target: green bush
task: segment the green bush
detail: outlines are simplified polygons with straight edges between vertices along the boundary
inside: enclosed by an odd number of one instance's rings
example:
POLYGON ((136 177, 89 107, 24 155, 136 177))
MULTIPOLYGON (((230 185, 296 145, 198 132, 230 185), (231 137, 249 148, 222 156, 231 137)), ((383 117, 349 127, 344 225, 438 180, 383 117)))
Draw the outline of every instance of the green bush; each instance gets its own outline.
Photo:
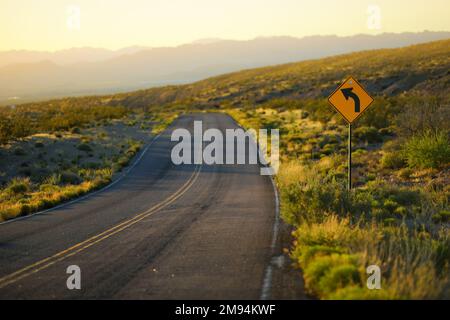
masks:
POLYGON ((16 178, 12 179, 7 188, 7 192, 14 196, 15 195, 23 194, 23 193, 27 192, 30 188, 30 182, 29 178, 16 178))
POLYGON ((330 254, 332 255, 321 256, 317 257, 304 267, 304 272, 305 284, 309 292, 321 295, 322 297, 326 298, 339 288, 360 283, 360 278, 357 265, 358 261, 358 257, 354 255, 340 254, 330 254))
POLYGON ((303 246, 301 251, 299 247, 293 250, 292 255, 295 258, 299 261, 301 265, 306 265, 313 259, 319 256, 324 256, 333 254, 337 253, 338 254, 346 253, 346 249, 339 247, 334 247, 326 245, 322 245, 316 244, 318 245, 309 245, 303 246))
POLYGON ((450 221, 450 211, 448 210, 443 210, 439 212, 432 216, 432 219, 436 222, 446 222, 450 221))
POLYGON ((81 166, 85 169, 97 169, 101 168, 101 163, 97 162, 88 162, 84 164, 81 166))
POLYGON ((332 154, 335 150, 335 149, 334 145, 330 144, 326 144, 321 151, 323 154, 328 155, 332 154))
POLYGON ((82 151, 87 152, 91 152, 92 150, 91 146, 88 144, 86 143, 82 143, 78 145, 77 148, 82 151))
POLYGON ((435 133, 428 131, 422 134, 414 136, 407 141, 404 149, 408 165, 415 168, 437 168, 450 162, 450 146, 447 133, 443 132, 443 131, 435 133))
POLYGON ((391 199, 384 200, 383 207, 391 213, 392 213, 397 209, 398 205, 395 201, 391 199))
POLYGON ((351 208, 350 195, 346 189, 344 184, 336 182, 331 182, 327 183, 323 181, 318 181, 307 185, 303 185, 299 183, 290 185, 282 190, 282 202, 284 203, 282 213, 283 217, 292 224, 297 225, 303 219, 314 221, 322 219, 324 212, 335 212, 341 214, 347 214, 351 208))
POLYGON ((413 170, 410 168, 403 168, 397 172, 397 175, 401 178, 406 180, 410 178, 413 173, 413 170))
POLYGON ((398 169, 402 168, 406 166, 406 160, 400 152, 388 152, 384 153, 380 161, 382 168, 391 169, 398 169))
POLYGON ((353 133, 355 138, 359 141, 363 142, 372 143, 377 143, 382 141, 383 140, 382 136, 375 127, 371 127, 363 126, 362 127, 356 128, 353 133))
POLYGON ((81 129, 78 127, 74 127, 71 129, 71 133, 75 134, 79 134, 81 133, 81 129))
POLYGON ((19 146, 15 148, 13 152, 14 152, 15 155, 19 156, 26 155, 26 153, 24 149, 21 147, 19 146))
POLYGON ((329 294, 336 291, 337 289, 346 287, 346 286, 358 284, 361 282, 360 275, 357 266, 350 264, 344 264, 333 267, 328 272, 320 279, 319 283, 319 287, 322 292, 329 294))
POLYGON ((82 182, 82 180, 77 174, 72 172, 67 171, 60 174, 60 182, 64 184, 69 184, 76 185, 82 182))

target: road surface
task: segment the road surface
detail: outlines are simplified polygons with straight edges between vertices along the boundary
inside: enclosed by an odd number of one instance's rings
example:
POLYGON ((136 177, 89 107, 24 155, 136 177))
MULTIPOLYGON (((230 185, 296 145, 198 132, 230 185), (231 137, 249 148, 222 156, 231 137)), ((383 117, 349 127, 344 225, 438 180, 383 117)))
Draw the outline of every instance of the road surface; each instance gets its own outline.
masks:
POLYGON ((170 141, 170 134, 174 128, 186 128, 192 131, 194 119, 203 121, 203 129, 216 128, 223 130, 237 127, 233 120, 226 115, 212 113, 181 116, 148 147, 142 157, 124 178, 107 189, 75 202, 45 213, 0 225, 0 299, 259 299, 271 281, 267 274, 267 268, 271 260, 275 218, 275 194, 270 178, 259 174, 259 165, 173 165, 170 158, 171 147, 176 143, 170 141), (66 270, 72 264, 81 268, 81 290, 68 290, 66 284, 67 276, 66 270))

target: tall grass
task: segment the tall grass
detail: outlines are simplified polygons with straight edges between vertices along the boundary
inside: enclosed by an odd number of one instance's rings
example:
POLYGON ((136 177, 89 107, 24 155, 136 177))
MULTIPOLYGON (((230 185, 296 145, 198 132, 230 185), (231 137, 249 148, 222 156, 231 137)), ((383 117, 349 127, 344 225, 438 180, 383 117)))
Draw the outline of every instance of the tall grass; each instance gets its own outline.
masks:
POLYGON ((282 216, 290 223, 298 227, 294 233, 295 242, 291 255, 303 270, 306 289, 312 294, 325 299, 415 299, 448 298, 450 283, 448 278, 450 257, 448 229, 444 226, 432 223, 431 219, 423 219, 423 210, 431 211, 428 216, 439 210, 442 204, 438 201, 433 205, 428 197, 421 196, 420 191, 416 192, 377 182, 370 184, 364 189, 350 193, 332 178, 333 172, 329 170, 322 171, 321 167, 330 168, 331 160, 307 165, 295 161, 283 165, 277 180, 282 198, 282 216), (366 286, 367 275, 365 268, 370 265, 378 265, 382 271, 382 288, 378 290, 369 290, 366 286))
MULTIPOLYGON (((90 178, 78 184, 58 184, 59 179, 54 176, 50 177, 44 184, 38 185, 33 185, 28 181, 27 189, 21 188, 21 198, 13 197, 4 197, 10 191, 9 187, 1 192, 2 201, 0 203, 0 222, 17 217, 27 215, 31 213, 50 208, 61 203, 78 197, 107 184, 111 181, 112 174, 111 170, 101 169, 94 172, 90 178)), ((17 182, 14 182, 14 186, 18 186, 17 182)))

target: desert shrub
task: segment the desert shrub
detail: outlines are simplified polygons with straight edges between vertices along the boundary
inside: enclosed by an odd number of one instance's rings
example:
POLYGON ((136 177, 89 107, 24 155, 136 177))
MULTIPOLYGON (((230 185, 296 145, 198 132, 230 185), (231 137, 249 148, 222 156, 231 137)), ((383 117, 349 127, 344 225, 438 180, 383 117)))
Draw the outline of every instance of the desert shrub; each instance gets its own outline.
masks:
POLYGON ((434 238, 422 230, 411 230, 405 225, 384 224, 387 226, 370 224, 366 226, 352 223, 350 219, 330 214, 320 223, 304 223, 294 232, 295 246, 290 255, 303 268, 306 290, 324 299, 416 299, 433 298, 445 296, 445 289, 448 284, 448 264, 450 260, 449 237, 445 232, 434 238), (370 293, 365 286, 365 266, 372 264, 382 265, 384 261, 382 289, 377 293, 370 293))
POLYGON ((322 214, 325 212, 336 212, 344 215, 350 211, 350 198, 344 184, 334 181, 327 183, 317 181, 313 184, 305 183, 294 183, 285 188, 282 192, 282 199, 284 203, 282 207, 282 214, 287 220, 297 226, 303 219, 315 221, 323 218, 322 214))
POLYGON ((366 197, 374 199, 379 202, 388 200, 396 203, 403 206, 410 206, 415 205, 420 203, 421 199, 421 193, 417 190, 404 187, 400 187, 393 185, 381 180, 375 180, 367 183, 366 188, 360 191, 363 195, 364 193, 366 197))
POLYGON ((386 199, 383 204, 383 208, 385 209, 391 213, 393 213, 398 207, 399 206, 398 203, 391 199, 386 199))
POLYGON ((321 151, 323 154, 328 155, 332 154, 335 150, 335 149, 334 145, 330 144, 326 144, 322 149, 321 151))
POLYGON ((74 134, 79 134, 81 133, 81 129, 78 127, 74 127, 69 131, 74 134))
MULTIPOLYGON (((336 166, 335 159, 328 157, 323 157, 318 164, 312 167, 298 164, 290 164, 284 165, 278 176, 278 182, 280 187, 282 204, 281 209, 281 214, 286 221, 297 226, 303 221, 321 221, 329 212, 344 216, 351 214, 356 220, 362 213, 370 213, 371 209, 371 203, 376 193, 380 193, 383 190, 376 190, 376 185, 373 183, 371 188, 358 190, 351 192, 347 191, 346 180, 340 172, 340 168, 333 170, 332 167, 336 166)), ((385 194, 377 196, 383 198, 385 194)), ((384 189, 388 194, 387 189, 384 189)))
POLYGON ((358 141, 370 143, 375 143, 383 141, 382 137, 378 131, 375 127, 371 127, 361 126, 363 127, 356 128, 353 132, 354 136, 358 141))
POLYGON ((50 193, 54 192, 58 190, 58 186, 57 186, 53 184, 48 184, 44 183, 39 186, 39 191, 46 193, 50 193))
POLYGON ((97 162, 88 162, 84 164, 83 165, 82 167, 86 169, 99 169, 101 167, 101 163, 97 162))
POLYGON ((92 149, 90 145, 86 143, 82 143, 77 146, 77 148, 81 151, 88 152, 92 152, 92 149))
POLYGON ((24 149, 21 147, 19 146, 15 148, 13 152, 15 155, 19 156, 26 155, 26 153, 24 149))
POLYGON ((416 135, 409 139, 405 146, 405 153, 408 164, 410 167, 421 168, 437 168, 450 162, 450 147, 448 135, 444 131, 436 132, 428 131, 422 134, 416 135))
POLYGON ((130 145, 126 152, 129 156, 133 156, 135 154, 139 151, 141 147, 141 143, 140 143, 136 141, 130 141, 129 144, 130 145))
POLYGON ((391 136, 395 135, 395 128, 391 126, 390 127, 384 128, 379 129, 378 131, 381 136, 391 136))
POLYGON ((35 167, 30 170, 30 176, 33 182, 41 182, 45 180, 51 173, 51 172, 52 171, 45 167, 35 167))
POLYGON ((450 211, 448 210, 443 210, 433 215, 432 218, 435 222, 449 222, 450 220, 450 211))
POLYGON ((66 172, 62 172, 59 179, 62 184, 69 184, 76 185, 81 183, 82 181, 82 180, 76 173, 68 171, 64 171, 66 172))
POLYGON ((319 256, 309 262, 304 268, 305 285, 308 291, 326 298, 332 293, 338 289, 351 285, 359 284, 360 280, 358 264, 358 257, 354 255, 342 254, 333 254, 329 255, 319 256))
POLYGON ((14 196, 26 193, 30 188, 31 183, 29 178, 15 178, 10 181, 10 182, 7 187, 7 192, 13 196, 14 196))
POLYGON ((435 97, 424 96, 422 97, 416 97, 412 96, 402 107, 402 112, 399 112, 396 119, 396 125, 401 136, 408 137, 415 135, 421 134, 428 131, 434 132, 441 131, 448 132, 449 128, 450 110, 448 103, 435 97))
POLYGON ((382 157, 381 156, 380 163, 382 168, 391 169, 398 169, 402 168, 406 166, 406 160, 401 152, 385 152, 382 157))
POLYGON ((49 176, 44 180, 43 184, 54 185, 58 185, 61 181, 61 175, 59 174, 53 174, 49 176))
POLYGON ((121 168, 125 167, 129 164, 130 160, 129 157, 123 156, 118 159, 117 163, 120 169, 121 168))
POLYGON ((334 292, 338 289, 353 285, 359 284, 361 282, 360 275, 358 268, 356 264, 347 263, 343 263, 338 265, 331 268, 320 280, 319 285, 320 291, 321 291, 327 294, 327 296, 334 292))
POLYGON ((413 173, 413 170, 410 168, 403 168, 397 172, 397 174, 400 178, 405 179, 405 180, 410 178, 413 173))
POLYGON ((310 119, 314 121, 319 121, 325 124, 329 122, 335 114, 335 112, 328 104, 325 100, 321 99, 312 99, 303 102, 302 108, 308 113, 310 119))

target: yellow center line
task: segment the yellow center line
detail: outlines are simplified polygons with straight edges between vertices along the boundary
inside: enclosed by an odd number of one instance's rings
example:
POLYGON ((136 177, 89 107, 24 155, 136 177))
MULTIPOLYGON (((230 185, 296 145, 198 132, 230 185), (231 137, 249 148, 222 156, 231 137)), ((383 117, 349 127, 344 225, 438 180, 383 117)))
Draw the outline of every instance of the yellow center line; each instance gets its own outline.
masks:
POLYGON ((1 278, 0 279, 0 289, 10 284, 20 280, 32 274, 47 268, 54 264, 78 253, 130 227, 140 221, 153 214, 172 203, 188 191, 190 187, 194 184, 201 170, 201 166, 197 166, 193 173, 183 186, 170 196, 163 201, 155 205, 149 209, 101 233, 89 238, 62 251, 52 256, 48 257, 1 278))

